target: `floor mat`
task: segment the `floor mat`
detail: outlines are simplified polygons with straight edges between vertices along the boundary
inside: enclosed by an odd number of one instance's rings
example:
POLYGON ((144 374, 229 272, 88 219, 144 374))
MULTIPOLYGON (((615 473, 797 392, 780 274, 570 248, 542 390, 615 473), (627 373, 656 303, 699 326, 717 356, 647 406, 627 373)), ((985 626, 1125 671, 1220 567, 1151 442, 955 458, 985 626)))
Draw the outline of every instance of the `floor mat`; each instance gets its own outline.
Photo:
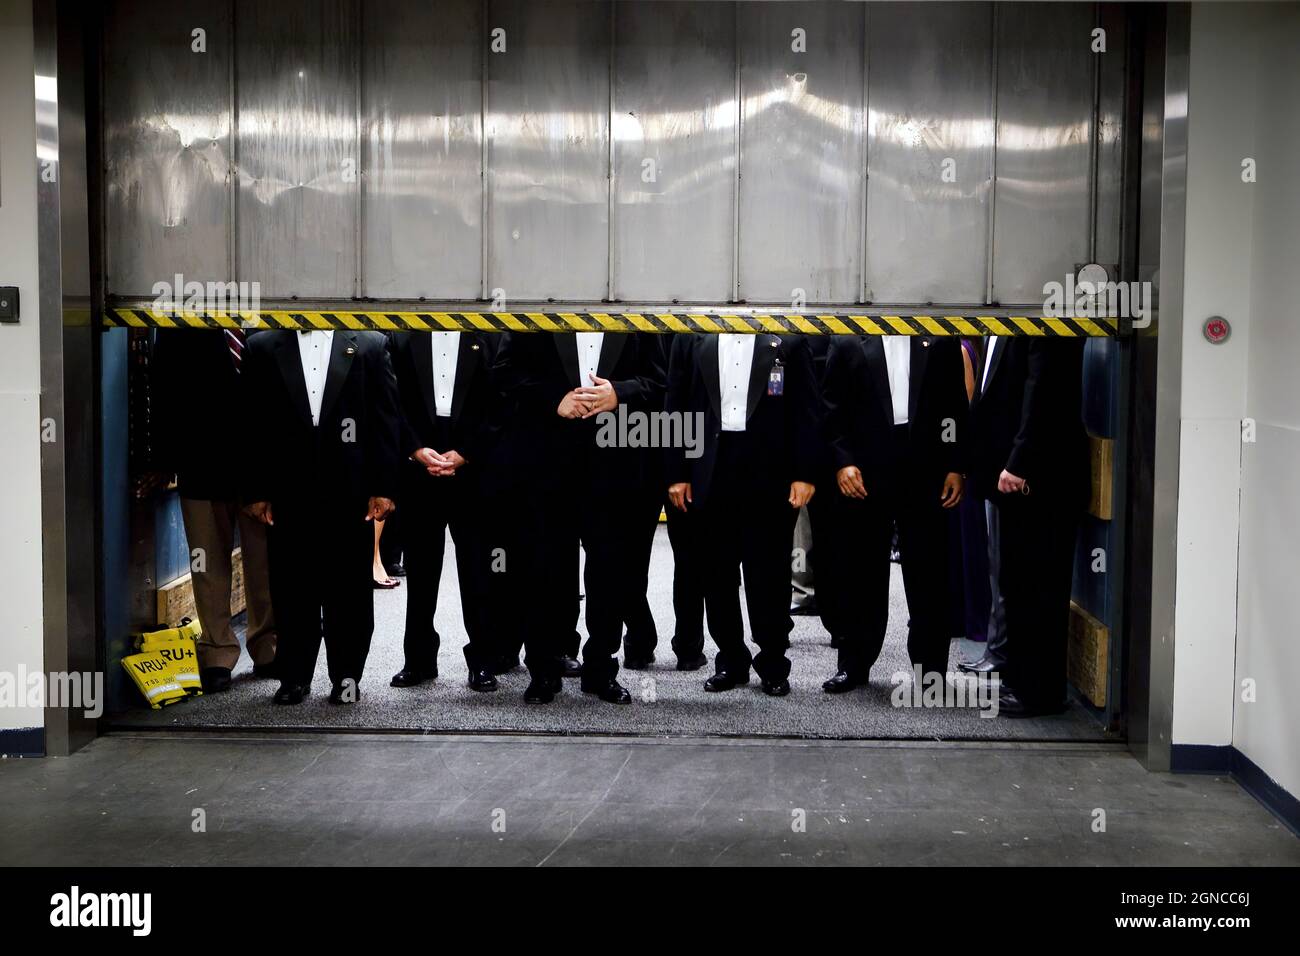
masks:
MULTIPOLYGON (((647 671, 621 671, 620 679, 634 696, 632 706, 611 705, 579 692, 577 680, 566 681, 564 693, 548 706, 528 706, 521 699, 529 677, 522 668, 500 677, 500 690, 482 695, 467 688, 460 609, 453 550, 448 543, 435 625, 442 637, 438 681, 415 688, 391 688, 388 678, 402 667, 402 636, 407 582, 394 591, 375 591, 375 634, 358 705, 339 707, 326 702, 329 688, 322 649, 311 697, 298 707, 277 707, 270 702, 277 683, 253 678, 249 658, 241 657, 231 692, 197 698, 155 712, 144 708, 114 717, 115 728, 310 728, 372 730, 679 735, 762 735, 841 738, 1093 740, 1108 739, 1094 715, 1077 701, 1061 716, 1015 720, 983 716, 978 706, 915 707, 894 705, 894 675, 911 671, 905 648, 907 613, 899 568, 893 565, 889 634, 882 655, 872 670, 870 685, 840 696, 823 693, 821 683, 835 672, 836 656, 818 617, 796 617, 790 653, 792 694, 782 699, 765 696, 756 683, 722 694, 706 694, 701 685, 711 671, 678 672, 668 643, 672 633, 671 581, 673 564, 665 529, 661 526, 656 537, 649 592, 660 639, 657 662, 647 671)), ((953 641, 952 663, 975 646, 953 641)))

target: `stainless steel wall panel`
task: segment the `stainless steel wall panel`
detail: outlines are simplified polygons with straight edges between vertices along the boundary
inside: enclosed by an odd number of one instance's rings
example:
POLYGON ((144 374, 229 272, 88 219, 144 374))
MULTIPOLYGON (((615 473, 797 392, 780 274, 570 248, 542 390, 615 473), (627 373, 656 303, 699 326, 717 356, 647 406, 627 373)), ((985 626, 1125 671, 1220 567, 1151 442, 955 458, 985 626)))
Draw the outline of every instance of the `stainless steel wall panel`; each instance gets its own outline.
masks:
POLYGON ((1124 198, 1124 121, 1127 97, 1129 65, 1126 60, 1126 49, 1129 43, 1126 11, 1115 4, 1102 4, 1099 25, 1106 30, 1107 52, 1099 57, 1097 128, 1097 167, 1095 224, 1096 240, 1094 260, 1106 266, 1113 281, 1121 278, 1116 274, 1122 257, 1120 249, 1124 198))
POLYGON ((613 219, 614 299, 624 300, 724 302, 731 297, 734 152, 737 112, 734 91, 735 14, 730 3, 627 2, 615 5, 614 172, 613 219))
POLYGON ((997 173, 993 270, 993 300, 1002 304, 1039 304, 1044 301, 1043 285, 1050 281, 1060 282, 1089 256, 1091 132, 1094 94, 1093 56, 1090 46, 1096 8, 1092 4, 1038 3, 1004 7, 998 19, 997 173))
POLYGON ((500 288, 509 300, 596 300, 788 303, 799 288, 809 304, 966 305, 991 300, 1016 307, 1042 304, 1042 287, 1092 257, 1111 267, 1120 260, 1127 11, 1101 6, 1109 52, 1097 59, 1089 48, 1099 8, 1089 4, 1014 4, 993 17, 990 4, 874 4, 825 2, 489 1, 454 0, 435 6, 399 0, 198 1, 188 7, 145 0, 114 5, 105 38, 106 250, 109 292, 138 298, 179 271, 188 278, 258 280, 265 298, 471 299, 500 288), (206 30, 207 53, 189 49, 194 28, 206 30))
POLYGON ((296 0, 271 4, 241 0, 236 5, 239 199, 238 212, 239 280, 259 281, 262 296, 317 296, 351 298, 355 288, 359 170, 356 85, 357 11, 352 0, 296 0))
POLYGON ((609 123, 609 7, 603 2, 530 3, 525 0, 497 0, 489 5, 488 31, 504 30, 505 52, 488 52, 487 136, 489 220, 488 288, 503 290, 507 300, 555 299, 600 300, 606 296, 608 285, 609 123))
POLYGON ((475 299, 479 296, 481 265, 481 0, 450 0, 436 5, 414 4, 400 0, 366 0, 362 8, 362 105, 364 153, 363 256, 364 295, 377 298, 475 299))
POLYGON ((177 273, 202 282, 228 279, 230 136, 229 82, 230 4, 221 0, 201 0, 185 5, 157 0, 112 4, 105 21, 104 156, 105 253, 108 290, 122 295, 151 295, 154 282, 173 282, 177 273), (192 51, 192 30, 205 30, 206 53, 192 51))
POLYGON ((739 43, 742 107, 739 230, 740 298, 749 301, 791 302, 793 288, 803 289, 809 303, 850 303, 859 299, 861 283, 861 220, 864 183, 863 62, 865 5, 846 3, 749 2, 739 4, 739 43), (804 30, 806 52, 794 52, 794 30, 804 30))
POLYGON ((987 221, 993 172, 992 9, 984 3, 871 4, 868 16, 868 164, 866 300, 888 304, 983 303, 986 285, 987 221))

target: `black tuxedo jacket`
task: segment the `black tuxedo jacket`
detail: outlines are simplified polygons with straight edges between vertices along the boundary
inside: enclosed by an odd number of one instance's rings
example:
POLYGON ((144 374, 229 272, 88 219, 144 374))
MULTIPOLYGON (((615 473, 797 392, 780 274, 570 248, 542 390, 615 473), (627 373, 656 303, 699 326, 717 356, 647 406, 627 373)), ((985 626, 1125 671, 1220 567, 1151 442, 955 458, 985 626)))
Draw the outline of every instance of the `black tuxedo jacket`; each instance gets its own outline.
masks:
POLYGON ((258 410, 249 408, 242 396, 241 374, 237 372, 222 330, 165 329, 157 332, 151 364, 151 391, 153 464, 157 469, 176 473, 179 494, 185 498, 234 501, 239 498, 246 432, 257 425, 258 410))
POLYGON ((397 382, 401 413, 401 455, 404 460, 420 448, 429 447, 440 453, 455 449, 467 460, 457 479, 475 477, 485 471, 495 445, 501 401, 491 375, 491 368, 497 344, 495 335, 470 332, 461 332, 449 419, 437 419, 432 350, 429 336, 418 333, 389 332, 388 348, 397 382))
POLYGON ((879 336, 858 337, 836 336, 831 343, 823 382, 826 438, 833 470, 852 465, 861 469, 868 492, 885 487, 890 477, 906 467, 908 474, 942 487, 943 478, 950 472, 965 473, 968 409, 961 349, 958 339, 919 337, 910 338, 910 373, 908 391, 908 462, 896 461, 896 446, 892 440, 893 410, 884 342, 879 336))
POLYGON ((1083 341, 1058 338, 1003 337, 995 348, 986 385, 981 386, 984 369, 977 370, 976 390, 971 406, 976 488, 980 494, 996 500, 998 475, 1005 469, 1027 481, 1032 494, 1052 497, 1076 506, 1086 502, 1090 483, 1087 436, 1082 419, 1082 375, 1083 341))
MULTIPOLYGON (((749 378, 746 430, 747 442, 757 453, 748 474, 749 490, 785 496, 792 481, 816 482, 823 462, 820 428, 819 392, 811 350, 803 336, 757 334, 749 378), (768 395, 769 375, 779 360, 785 369, 781 396, 768 395)), ((693 501, 704 506, 710 498, 721 430, 721 384, 718 365, 719 340, 715 334, 678 336, 672 345, 666 410, 688 414, 702 413, 704 422, 702 455, 687 459, 684 448, 668 448, 666 459, 667 484, 691 482, 693 501)))
MULTIPOLYGON (((578 351, 575 333, 507 333, 497 353, 494 369, 499 386, 515 406, 520 427, 510 430, 512 457, 518 467, 526 467, 543 485, 562 486, 577 469, 586 469, 595 487, 611 490, 643 483, 652 449, 624 447, 600 447, 596 440, 599 418, 563 419, 555 412, 564 395, 578 386, 578 351)), ((628 406, 629 413, 661 411, 666 379, 662 346, 651 333, 605 333, 596 374, 612 383, 620 403, 628 406)))
POLYGON ((312 425, 296 332, 276 330, 250 337, 244 353, 243 376, 246 406, 256 418, 248 429, 250 438, 244 484, 244 502, 269 501, 274 508, 303 503, 338 507, 363 519, 369 497, 396 497, 400 420, 396 384, 382 332, 338 330, 334 333, 318 428, 312 425))

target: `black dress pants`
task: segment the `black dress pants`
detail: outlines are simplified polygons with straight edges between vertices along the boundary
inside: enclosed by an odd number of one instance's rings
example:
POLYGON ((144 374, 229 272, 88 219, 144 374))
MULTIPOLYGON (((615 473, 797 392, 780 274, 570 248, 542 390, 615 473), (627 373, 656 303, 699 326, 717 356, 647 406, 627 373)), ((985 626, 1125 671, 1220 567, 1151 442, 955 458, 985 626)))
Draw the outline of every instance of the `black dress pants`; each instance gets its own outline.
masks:
POLYGON ((708 627, 719 650, 715 660, 715 670, 747 675, 751 664, 762 680, 786 680, 791 664, 785 653, 793 625, 789 612, 792 540, 798 513, 788 502, 789 487, 755 484, 749 462, 753 460, 745 432, 721 434, 710 497, 696 512, 701 545, 702 566, 695 569, 695 577, 703 582, 708 627), (754 656, 746 645, 735 585, 737 567, 742 570, 752 637, 760 652, 754 656))
POLYGON ((307 501, 272 501, 273 523, 268 530, 268 555, 271 598, 278 631, 277 662, 282 682, 310 686, 322 639, 325 643, 329 678, 335 685, 348 678, 360 683, 374 627, 372 562, 374 542, 373 524, 365 519, 365 502, 307 501))
MULTIPOLYGON (((542 520, 538 544, 540 580, 546 583, 536 597, 538 626, 544 635, 537 645, 548 644, 556 654, 569 653, 573 632, 579 545, 585 553, 584 585, 588 639, 582 649, 583 685, 596 686, 618 674, 617 656, 622 642, 623 624, 632 605, 635 542, 644 535, 644 518, 638 524, 638 512, 622 488, 607 488, 582 480, 583 471, 562 492, 544 496, 539 502, 542 520)), ((529 668, 532 672, 534 651, 529 648, 529 668)))
POLYGON ((401 495, 397 503, 405 532, 405 564, 407 571, 407 601, 403 647, 406 668, 436 677, 440 638, 434 625, 448 527, 453 540, 464 627, 468 639, 463 652, 471 672, 492 667, 495 657, 486 609, 490 557, 482 516, 484 510, 473 476, 434 477, 414 462, 404 462, 401 495))
MULTIPOLYGON (((685 513, 670 505, 666 509, 668 534, 674 562, 672 593, 674 613, 674 632, 671 645, 678 660, 692 661, 705 652, 705 602, 704 579, 706 572, 705 536, 700 532, 703 522, 694 505, 685 513)), ((739 600, 740 572, 737 565, 724 568, 713 568, 708 573, 725 577, 728 587, 714 589, 715 616, 718 620, 733 621, 739 619, 741 613, 739 600)))
POLYGON ((480 493, 484 500, 481 515, 482 548, 487 564, 485 579, 485 626, 491 642, 490 650, 494 664, 513 664, 518 662, 525 644, 526 627, 531 620, 529 580, 530 565, 527 550, 532 534, 528 524, 534 513, 526 507, 526 497, 519 488, 494 488, 490 495, 480 487, 480 493))
POLYGON ((662 487, 644 490, 632 505, 636 510, 634 518, 636 529, 630 541, 632 551, 629 557, 631 574, 628 615, 625 621, 626 629, 624 640, 625 652, 634 657, 648 658, 658 645, 658 631, 648 602, 649 571, 660 514, 664 507, 664 493, 662 487))
POLYGON ((549 511, 549 501, 559 493, 541 485, 504 489, 494 494, 487 510, 489 619, 494 636, 493 643, 499 659, 510 664, 523 649, 525 666, 534 680, 559 680, 561 676, 559 656, 572 638, 573 620, 569 616, 578 599, 576 567, 569 575, 559 575, 551 562, 556 552, 548 538, 557 520, 549 511), (557 633, 557 616, 569 623, 560 625, 557 633))
POLYGON ((1005 608, 1005 641, 1000 651, 1006 660, 1000 671, 1002 679, 1028 707, 1049 709, 1058 706, 1065 699, 1069 614, 1077 533, 1082 509, 1068 501, 1032 494, 999 494, 995 500, 999 515, 1000 545, 999 587, 1005 608))
POLYGON ((839 647, 837 668, 864 682, 883 648, 889 617, 892 538, 896 527, 909 617, 908 652, 912 664, 921 666, 923 674, 947 672, 951 634, 949 628, 948 525, 946 512, 941 506, 942 478, 918 475, 908 463, 906 425, 896 426, 893 437, 897 469, 862 499, 847 498, 834 487, 829 503, 832 520, 833 566, 818 568, 819 579, 830 578, 833 597, 831 623, 839 647))

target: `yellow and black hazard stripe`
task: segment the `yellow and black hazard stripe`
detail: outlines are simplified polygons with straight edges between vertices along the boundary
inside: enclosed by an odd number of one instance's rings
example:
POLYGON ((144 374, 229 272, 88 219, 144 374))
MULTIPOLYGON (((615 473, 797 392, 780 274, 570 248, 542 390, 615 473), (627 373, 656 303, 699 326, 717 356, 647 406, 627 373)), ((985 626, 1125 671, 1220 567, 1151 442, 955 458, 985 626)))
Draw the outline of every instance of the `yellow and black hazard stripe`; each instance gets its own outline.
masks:
POLYGON ((387 331, 575 332, 726 333, 752 333, 873 336, 882 335, 1114 337, 1120 333, 1118 319, 1065 318, 1022 316, 938 315, 934 316, 839 313, 806 314, 782 312, 737 314, 678 311, 656 312, 469 312, 291 311, 160 313, 147 309, 114 307, 105 311, 105 325, 117 327, 278 329, 285 330, 340 329, 387 331))

